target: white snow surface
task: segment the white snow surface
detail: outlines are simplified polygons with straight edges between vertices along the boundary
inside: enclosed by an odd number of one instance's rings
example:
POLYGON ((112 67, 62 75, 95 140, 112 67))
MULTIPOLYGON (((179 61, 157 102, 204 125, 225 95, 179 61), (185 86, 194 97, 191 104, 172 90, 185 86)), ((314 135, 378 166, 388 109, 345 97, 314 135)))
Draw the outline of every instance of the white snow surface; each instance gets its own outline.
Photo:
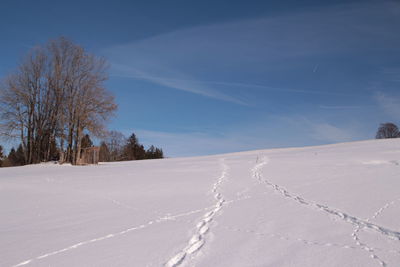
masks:
POLYGON ((374 140, 315 147, 263 150, 213 156, 113 163, 106 163, 95 166, 62 166, 54 164, 44 164, 0 169, 0 266, 230 266, 400 266, 400 139, 374 140))

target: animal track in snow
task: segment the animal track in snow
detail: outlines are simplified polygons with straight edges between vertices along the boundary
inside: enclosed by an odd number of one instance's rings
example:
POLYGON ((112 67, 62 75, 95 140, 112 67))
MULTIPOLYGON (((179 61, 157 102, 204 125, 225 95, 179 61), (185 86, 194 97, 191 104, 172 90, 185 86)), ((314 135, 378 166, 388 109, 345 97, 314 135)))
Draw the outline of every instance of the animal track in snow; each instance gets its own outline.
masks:
POLYGON ((325 205, 310 201, 303 198, 290 192, 281 186, 277 185, 266 179, 262 176, 261 171, 262 167, 268 163, 269 159, 265 157, 260 160, 258 156, 257 159, 256 164, 251 171, 253 176, 259 183, 263 184, 272 189, 280 194, 284 197, 295 201, 300 204, 306 206, 319 210, 334 216, 340 219, 345 222, 364 228, 370 229, 388 238, 396 240, 400 240, 400 232, 395 231, 378 225, 365 220, 360 219, 356 217, 340 211, 325 205))
POLYGON ((180 251, 167 262, 164 266, 170 267, 174 267, 182 264, 187 256, 193 254, 201 249, 205 243, 205 236, 209 231, 211 222, 215 216, 222 208, 225 203, 225 199, 224 199, 219 191, 221 185, 227 177, 228 167, 225 163, 224 158, 221 161, 222 172, 220 176, 217 181, 213 184, 211 192, 213 193, 216 203, 213 209, 205 214, 200 222, 196 226, 196 230, 194 234, 190 239, 187 245, 184 249, 180 251))
POLYGON ((133 231, 143 229, 155 224, 167 221, 175 220, 179 218, 206 211, 214 207, 214 206, 205 208, 199 209, 173 215, 168 214, 164 216, 158 218, 154 220, 151 220, 146 223, 126 229, 122 231, 105 235, 97 238, 95 238, 77 243, 59 250, 53 251, 24 261, 18 264, 14 265, 14 267, 24 266, 31 263, 35 261, 41 260, 46 258, 52 256, 78 248, 82 246, 101 241, 123 235, 133 231))
MULTIPOLYGON (((129 228, 125 230, 89 240, 83 241, 67 247, 56 251, 50 252, 40 256, 27 260, 16 265, 14 267, 26 265, 34 261, 40 260, 45 258, 65 252, 70 250, 75 249, 88 244, 104 240, 126 234, 132 231, 136 230, 143 229, 156 223, 159 223, 167 221, 176 220, 182 217, 185 217, 194 214, 215 209, 215 205, 210 207, 204 208, 182 213, 174 214, 176 215, 167 214, 154 220, 148 222, 139 226, 129 228)), ((246 196, 247 197, 242 197, 224 202, 226 205, 251 198, 252 197, 246 196)), ((201 227, 200 233, 205 234, 209 229, 205 227, 201 227)), ((206 217, 205 220, 210 221, 210 217, 206 217)))
MULTIPOLYGON (((361 242, 360 237, 359 239, 358 232, 363 229, 361 229, 361 227, 357 225, 351 235, 355 243, 361 248, 369 252, 371 258, 377 260, 381 266, 387 266, 387 265, 379 256, 374 253, 374 251, 379 249, 377 249, 369 246, 365 243, 361 242)), ((383 206, 377 211, 371 217, 365 220, 368 222, 375 219, 385 210, 390 206, 393 205, 396 201, 400 200, 400 198, 395 200, 394 200, 387 203, 383 206)), ((398 251, 394 251, 397 252, 398 254, 398 251)), ((393 251, 388 251, 391 252, 393 251)))
POLYGON ((232 231, 250 233, 258 236, 262 236, 276 238, 283 240, 290 241, 290 240, 300 242, 309 245, 325 247, 335 247, 343 249, 358 249, 357 247, 343 244, 339 244, 327 242, 323 242, 307 240, 302 238, 295 238, 287 236, 277 233, 265 233, 259 232, 252 230, 235 228, 231 227, 224 227, 227 229, 232 231))
POLYGON ((377 165, 392 164, 398 166, 399 166, 399 162, 396 160, 392 160, 388 161, 384 160, 369 160, 371 161, 366 161, 362 162, 362 164, 367 165, 377 165))
POLYGON ((361 242, 357 234, 359 231, 361 226, 357 225, 351 235, 352 238, 357 246, 358 246, 362 249, 368 252, 371 258, 377 261, 382 266, 387 266, 387 265, 379 256, 375 254, 374 250, 375 250, 374 248, 370 247, 366 244, 361 242))

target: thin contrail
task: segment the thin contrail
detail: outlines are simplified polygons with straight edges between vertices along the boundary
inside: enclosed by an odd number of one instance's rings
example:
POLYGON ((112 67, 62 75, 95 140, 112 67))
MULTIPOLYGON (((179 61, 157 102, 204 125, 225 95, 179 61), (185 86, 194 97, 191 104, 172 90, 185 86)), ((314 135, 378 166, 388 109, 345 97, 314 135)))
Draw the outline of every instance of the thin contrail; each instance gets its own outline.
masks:
POLYGON ((316 64, 313 70, 313 73, 316 73, 318 69, 319 65, 320 64, 316 64))

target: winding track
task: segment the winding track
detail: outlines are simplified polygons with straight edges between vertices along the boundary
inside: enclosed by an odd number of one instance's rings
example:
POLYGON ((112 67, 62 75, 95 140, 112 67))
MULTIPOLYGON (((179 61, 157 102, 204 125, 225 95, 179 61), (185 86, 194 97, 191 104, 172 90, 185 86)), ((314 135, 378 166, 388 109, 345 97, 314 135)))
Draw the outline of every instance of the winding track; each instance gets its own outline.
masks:
MULTIPOLYGON (((257 157, 256 164, 251 171, 253 177, 261 184, 263 184, 272 189, 284 197, 295 201, 300 204, 322 211, 330 215, 332 215, 348 223, 355 225, 355 228, 351 235, 351 236, 355 243, 359 248, 369 252, 371 258, 377 261, 382 266, 387 266, 387 263, 380 258, 374 251, 379 249, 371 247, 366 244, 361 242, 358 235, 357 235, 360 230, 369 229, 386 237, 398 241, 400 240, 400 232, 395 231, 370 222, 382 213, 386 209, 400 199, 397 199, 387 203, 376 212, 375 212, 373 216, 365 220, 361 219, 325 205, 307 200, 290 192, 281 186, 273 183, 267 179, 264 178, 261 172, 264 165, 268 164, 270 158, 264 157, 259 162, 259 157, 257 157)), ((310 243, 303 240, 301 241, 306 244, 310 243)), ((354 247, 347 246, 343 248, 352 248, 354 247)))
POLYGON ((227 179, 228 173, 228 167, 225 162, 225 159, 221 159, 220 164, 222 171, 221 175, 213 185, 211 191, 214 195, 216 202, 214 208, 210 211, 205 214, 200 222, 196 225, 196 229, 194 235, 190 239, 186 247, 185 247, 169 260, 167 262, 165 265, 167 267, 175 267, 180 265, 187 259, 189 255, 193 255, 201 249, 205 243, 205 239, 210 227, 210 225, 215 216, 223 207, 225 200, 219 191, 221 184, 227 179))
POLYGON ((78 248, 82 246, 97 242, 116 237, 127 234, 131 232, 149 227, 155 224, 177 219, 183 217, 202 212, 209 210, 214 207, 209 207, 202 209, 194 210, 183 213, 173 215, 169 215, 169 214, 147 222, 140 225, 136 226, 117 232, 109 234, 99 237, 84 241, 74 244, 65 248, 50 252, 44 254, 24 261, 13 266, 13 267, 17 267, 27 265, 34 262, 59 254, 78 248))
MULTIPOLYGON (((361 241, 359 236, 358 235, 359 231, 362 230, 360 226, 356 226, 354 230, 351 235, 356 245, 370 253, 370 258, 377 260, 380 265, 383 266, 387 266, 387 263, 382 260, 374 251, 379 249, 371 247, 364 242, 361 241)), ((400 200, 400 198, 399 198, 385 204, 373 214, 374 215, 369 218, 365 220, 369 222, 375 219, 388 208, 393 205, 398 201, 400 200)))
POLYGON ((262 167, 268 163, 269 159, 265 157, 253 167, 252 172, 253 177, 259 181, 259 183, 263 184, 272 189, 284 197, 293 200, 302 205, 322 211, 328 214, 336 217, 343 221, 363 228, 367 228, 384 236, 391 239, 399 241, 400 239, 400 232, 392 230, 359 218, 325 205, 315 202, 307 200, 297 195, 290 192, 283 187, 273 183, 267 179, 265 179, 261 173, 262 167))
MULTIPOLYGON (((98 242, 124 235, 134 231, 144 229, 163 222, 170 221, 185 217, 194 214, 206 212, 201 221, 196 226, 196 232, 189 241, 187 246, 173 257, 166 263, 166 266, 177 266, 181 264, 188 255, 192 255, 196 252, 201 249, 205 242, 205 236, 209 230, 210 224, 216 215, 225 205, 229 205, 236 202, 246 200, 251 198, 251 196, 244 196, 231 200, 225 200, 219 191, 221 184, 227 179, 229 167, 225 164, 225 159, 221 159, 220 162, 221 169, 221 174, 213 185, 211 191, 214 195, 216 203, 212 206, 171 215, 172 214, 167 214, 144 223, 121 231, 108 234, 88 240, 82 241, 58 250, 51 251, 47 253, 25 260, 17 264, 13 265, 13 267, 18 267, 28 265, 44 259, 53 256, 73 250, 89 244, 98 242)), ((118 205, 121 203, 108 199, 118 205)), ((129 207, 125 205, 119 205, 125 208, 129 207)))

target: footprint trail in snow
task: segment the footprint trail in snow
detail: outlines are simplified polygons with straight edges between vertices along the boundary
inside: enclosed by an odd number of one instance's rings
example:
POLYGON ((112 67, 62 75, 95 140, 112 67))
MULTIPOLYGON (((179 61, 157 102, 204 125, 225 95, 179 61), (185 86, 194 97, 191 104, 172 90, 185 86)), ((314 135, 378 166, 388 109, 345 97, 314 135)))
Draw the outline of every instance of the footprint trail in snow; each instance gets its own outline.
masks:
POLYGON ((391 239, 398 241, 400 240, 400 232, 389 229, 370 222, 370 221, 361 219, 325 205, 307 200, 301 197, 290 192, 281 186, 273 183, 269 180, 263 177, 261 171, 264 165, 268 164, 269 160, 267 157, 263 157, 260 161, 258 157, 256 164, 251 171, 254 178, 261 184, 263 184, 272 189, 284 197, 295 201, 300 204, 319 210, 336 217, 348 223, 352 224, 361 228, 367 228, 384 236, 391 239))
POLYGON ((186 247, 179 252, 169 260, 165 265, 167 267, 174 267, 184 263, 185 259, 188 260, 188 256, 192 256, 202 248, 205 243, 205 239, 206 235, 209 231, 211 223, 215 216, 222 208, 225 203, 225 199, 224 199, 219 191, 221 185, 227 177, 228 173, 228 167, 225 162, 225 159, 222 159, 220 164, 222 169, 222 172, 220 176, 214 184, 211 191, 214 195, 216 203, 213 209, 205 214, 200 222, 196 226, 196 230, 194 234, 190 239, 186 247))

